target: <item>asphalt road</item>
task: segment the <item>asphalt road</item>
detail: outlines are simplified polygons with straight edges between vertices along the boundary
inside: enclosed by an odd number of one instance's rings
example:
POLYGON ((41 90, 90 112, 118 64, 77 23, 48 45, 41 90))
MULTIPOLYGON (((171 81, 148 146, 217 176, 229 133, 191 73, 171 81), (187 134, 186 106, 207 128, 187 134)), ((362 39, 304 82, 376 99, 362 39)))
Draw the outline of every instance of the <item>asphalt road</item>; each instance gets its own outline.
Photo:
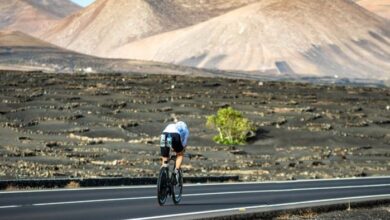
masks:
POLYGON ((275 182, 262 183, 185 185, 183 199, 180 205, 174 205, 170 199, 165 206, 161 207, 157 204, 155 186, 97 188, 66 190, 25 191, 15 192, 0 192, 0 218, 9 220, 18 219, 38 219, 42 220, 49 219, 59 220, 64 219, 81 220, 92 219, 160 219, 165 217, 170 219, 175 218, 193 218, 230 213, 248 212, 255 210, 270 210, 276 208, 307 206, 314 204, 332 203, 344 200, 361 200, 383 198, 390 198, 390 177, 383 177, 379 178, 366 178, 350 179, 303 181, 275 182))

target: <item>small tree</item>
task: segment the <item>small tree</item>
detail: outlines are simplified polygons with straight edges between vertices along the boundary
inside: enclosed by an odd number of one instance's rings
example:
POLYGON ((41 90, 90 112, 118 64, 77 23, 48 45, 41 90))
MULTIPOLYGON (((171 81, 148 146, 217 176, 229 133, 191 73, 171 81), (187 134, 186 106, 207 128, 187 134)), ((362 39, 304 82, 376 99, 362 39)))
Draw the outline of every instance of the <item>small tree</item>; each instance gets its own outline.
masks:
POLYGON ((247 118, 243 117, 242 113, 230 107, 226 108, 218 109, 217 115, 212 115, 207 117, 207 126, 212 128, 216 128, 220 134, 212 138, 215 142, 228 145, 233 144, 245 144, 249 133, 254 130, 253 125, 247 118))

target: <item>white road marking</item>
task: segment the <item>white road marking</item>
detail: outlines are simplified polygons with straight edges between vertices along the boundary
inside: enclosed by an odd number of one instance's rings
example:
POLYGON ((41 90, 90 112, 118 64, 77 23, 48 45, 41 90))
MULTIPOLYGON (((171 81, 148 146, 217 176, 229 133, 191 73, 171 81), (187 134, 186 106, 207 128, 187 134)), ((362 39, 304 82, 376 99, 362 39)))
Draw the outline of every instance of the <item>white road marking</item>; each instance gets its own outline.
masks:
MULTIPOLYGON (((204 186, 227 185, 253 185, 260 184, 258 185, 279 183, 283 184, 284 183, 293 183, 312 182, 335 181, 361 180, 378 179, 390 179, 390 176, 373 176, 371 177, 356 177, 346 178, 324 179, 315 179, 297 180, 275 181, 253 182, 240 182, 218 183, 186 184, 183 186, 188 187, 195 187, 193 186, 200 187, 204 186)), ((30 190, 10 191, 6 191, 0 192, 0 194, 26 193, 32 193, 51 192, 74 191, 102 190, 110 190, 133 189, 152 188, 156 188, 156 185, 142 185, 138 186, 125 186, 103 187, 90 187, 70 189, 57 189, 35 190, 30 190)))
POLYGON ((100 190, 114 190, 119 189, 117 190, 124 189, 133 189, 152 188, 156 188, 156 185, 144 185, 142 186, 125 186, 105 187, 89 187, 83 188, 63 189, 49 189, 39 190, 41 189, 33 190, 28 190, 8 191, 4 191, 0 192, 0 194, 8 194, 27 193, 33 193, 52 192, 58 192, 77 191, 81 191, 100 190))
POLYGON ((220 183, 216 183, 196 184, 185 184, 185 186, 205 186, 224 185, 246 185, 257 184, 261 185, 266 184, 275 184, 292 183, 296 183, 315 182, 319 182, 338 181, 359 180, 382 179, 390 179, 390 176, 373 176, 369 177, 359 177, 343 178, 323 179, 313 179, 293 180, 274 181, 254 182, 236 182, 220 183))
POLYGON ((135 200, 150 199, 154 199, 157 197, 155 196, 149 196, 147 197, 140 197, 122 198, 105 199, 89 200, 72 201, 64 202, 59 202, 47 203, 43 203, 31 204, 34 206, 42 206, 61 205, 72 204, 91 203, 103 202, 120 201, 135 200))
POLYGON ((390 186, 390 184, 378 184, 374 185, 367 185, 349 186, 345 186, 325 187, 319 187, 305 188, 285 189, 265 190, 254 190, 246 191, 222 192, 203 193, 193 194, 187 194, 183 195, 184 197, 199 196, 217 195, 238 194, 245 194, 258 193, 279 192, 284 192, 305 191, 321 190, 336 189, 346 189, 363 188, 386 187, 390 186))
POLYGON ((11 205, 9 206, 0 206, 0 209, 4 209, 15 208, 22 207, 19 205, 11 205))
MULTIPOLYGON (((300 188, 290 189, 286 189, 264 190, 238 191, 230 191, 218 192, 204 193, 184 194, 183 197, 209 196, 214 195, 218 195, 241 194, 245 194, 262 193, 279 192, 283 192, 306 191, 322 190, 337 189, 348 189, 365 188, 388 187, 390 186, 390 184, 377 184, 375 185, 370 185, 350 186, 346 186, 324 187, 300 188)), ((144 197, 140 197, 118 198, 106 199, 86 200, 72 201, 60 202, 42 203, 32 204, 32 206, 41 206, 64 205, 71 204, 94 203, 103 202, 124 201, 135 200, 152 199, 156 199, 156 196, 148 196, 144 197)))
POLYGON ((383 195, 362 196, 350 197, 332 199, 313 200, 307 201, 287 203, 283 203, 270 205, 264 205, 244 207, 240 207, 224 209, 210 210, 206 211, 192 212, 176 214, 164 215, 147 217, 139 218, 125 219, 128 220, 140 220, 159 219, 164 218, 181 217, 197 215, 206 214, 218 213, 229 212, 240 212, 240 210, 254 210, 264 208, 271 208, 292 206, 297 205, 301 205, 317 203, 328 202, 338 202, 355 200, 364 199, 383 199, 390 198, 390 194, 387 194, 383 195))

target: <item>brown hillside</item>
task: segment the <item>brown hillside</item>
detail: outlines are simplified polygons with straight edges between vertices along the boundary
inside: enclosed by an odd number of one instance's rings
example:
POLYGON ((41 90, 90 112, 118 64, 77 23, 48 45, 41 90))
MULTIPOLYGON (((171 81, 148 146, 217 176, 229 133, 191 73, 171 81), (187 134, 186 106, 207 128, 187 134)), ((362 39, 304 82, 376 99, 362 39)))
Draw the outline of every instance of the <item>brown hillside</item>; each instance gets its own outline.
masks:
POLYGON ((43 29, 45 29, 52 25, 59 20, 81 9, 82 8, 68 0, 52 0, 48 1, 42 0, 0 0, 0 30, 5 30, 22 31, 29 34, 36 35, 43 29))
POLYGON ((97 1, 77 14, 66 19, 60 24, 46 33, 42 34, 42 38, 57 45, 80 52, 104 57, 107 56, 107 52, 115 48, 136 40, 164 32, 192 25, 209 19, 257 0, 166 0, 162 1, 148 0, 97 0, 97 1))
POLYGON ((366 77, 389 78, 390 72, 390 30, 385 21, 380 19, 352 2, 345 0, 288 0, 265 0, 247 6, 191 27, 155 36, 129 44, 110 53, 112 57, 143 59, 213 69, 271 72, 294 75, 299 74, 305 74, 321 76, 326 75, 334 75, 350 77, 366 77))
POLYGON ((47 48, 57 48, 57 47, 51 44, 33 37, 18 31, 10 31, 8 32, 0 32, 0 47, 11 47, 9 48, 16 47, 28 47, 47 48))
POLYGON ((69 72, 75 67, 75 60, 84 60, 89 58, 85 55, 79 54, 63 49, 34 37, 18 31, 2 31, 0 34, 0 69, 4 70, 25 70, 27 71, 34 70, 56 72, 56 71, 69 72))
POLYGON ((37 71, 41 71, 53 73, 78 73, 82 72, 89 73, 93 72, 100 73, 138 73, 143 74, 148 73, 152 74, 181 75, 186 74, 206 76, 213 76, 214 74, 208 71, 201 70, 185 67, 146 61, 139 61, 119 59, 104 59, 79 53, 58 47, 46 42, 18 31, 12 31, 8 32, 0 31, 0 70, 37 71))
POLYGON ((358 0, 357 3, 363 7, 373 12, 378 15, 383 17, 387 19, 390 19, 390 0, 358 0))

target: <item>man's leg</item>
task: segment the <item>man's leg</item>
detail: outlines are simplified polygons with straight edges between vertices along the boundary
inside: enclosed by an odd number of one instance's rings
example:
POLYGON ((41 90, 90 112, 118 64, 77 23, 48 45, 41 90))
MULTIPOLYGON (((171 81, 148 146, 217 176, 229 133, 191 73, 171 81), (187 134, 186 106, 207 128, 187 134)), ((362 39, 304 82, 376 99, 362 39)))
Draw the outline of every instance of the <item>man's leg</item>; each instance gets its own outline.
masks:
POLYGON ((183 160, 184 154, 184 150, 181 152, 176 154, 176 169, 178 169, 178 171, 181 167, 183 160))

